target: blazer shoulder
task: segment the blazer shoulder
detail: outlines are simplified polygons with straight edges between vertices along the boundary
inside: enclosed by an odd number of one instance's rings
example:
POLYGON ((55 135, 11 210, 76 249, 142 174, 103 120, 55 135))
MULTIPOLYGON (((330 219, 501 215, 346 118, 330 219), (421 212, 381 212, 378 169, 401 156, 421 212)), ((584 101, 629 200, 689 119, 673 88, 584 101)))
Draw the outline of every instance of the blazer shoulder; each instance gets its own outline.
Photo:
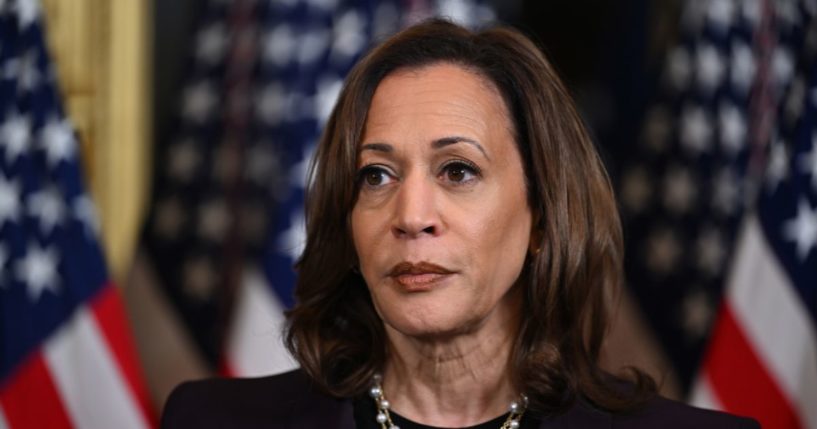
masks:
POLYGON ((278 428, 301 427, 317 414, 324 415, 342 415, 347 407, 351 416, 351 406, 341 400, 319 393, 309 378, 301 369, 267 377, 230 379, 216 378, 182 383, 174 389, 165 405, 161 422, 162 428, 278 428))
POLYGON ((709 428, 728 429, 760 429, 758 422, 751 418, 741 417, 723 412, 694 407, 680 402, 656 396, 642 409, 632 413, 615 415, 613 428, 634 429, 660 427, 668 429, 697 428, 705 429, 709 428))

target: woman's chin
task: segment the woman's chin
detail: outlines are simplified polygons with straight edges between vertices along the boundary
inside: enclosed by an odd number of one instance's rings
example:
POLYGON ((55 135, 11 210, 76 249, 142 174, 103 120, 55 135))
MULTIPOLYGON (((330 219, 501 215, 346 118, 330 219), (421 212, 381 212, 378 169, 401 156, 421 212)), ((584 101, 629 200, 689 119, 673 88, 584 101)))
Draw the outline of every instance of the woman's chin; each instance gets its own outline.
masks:
POLYGON ((465 334, 472 330, 477 323, 473 314, 464 315, 450 314, 418 313, 407 312, 391 317, 386 316, 384 319, 386 326, 404 336, 424 340, 443 340, 448 339, 465 334))

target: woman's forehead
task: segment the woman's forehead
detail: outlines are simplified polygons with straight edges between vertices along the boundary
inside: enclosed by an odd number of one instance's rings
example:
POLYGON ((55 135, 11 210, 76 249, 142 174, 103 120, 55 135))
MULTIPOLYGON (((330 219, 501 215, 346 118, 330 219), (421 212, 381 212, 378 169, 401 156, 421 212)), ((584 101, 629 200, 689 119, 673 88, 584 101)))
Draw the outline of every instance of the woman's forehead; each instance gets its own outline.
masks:
POLYGON ((387 140, 404 138, 438 139, 444 134, 461 135, 474 139, 483 138, 497 128, 510 128, 510 119, 504 101, 495 86, 482 76, 464 67, 449 63, 438 63, 417 69, 398 70, 388 75, 377 87, 371 102, 363 132, 362 143, 378 140, 387 140))

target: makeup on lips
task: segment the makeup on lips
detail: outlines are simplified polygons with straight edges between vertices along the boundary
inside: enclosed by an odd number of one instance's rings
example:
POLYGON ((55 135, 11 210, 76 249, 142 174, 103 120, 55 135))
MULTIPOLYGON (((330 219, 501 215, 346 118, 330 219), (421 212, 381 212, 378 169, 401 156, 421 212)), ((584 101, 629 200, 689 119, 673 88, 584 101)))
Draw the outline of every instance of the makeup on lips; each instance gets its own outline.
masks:
POLYGON ((421 291, 428 290, 435 284, 455 273, 454 272, 438 265, 427 262, 412 263, 406 262, 401 262, 393 267, 387 275, 408 291, 421 291))

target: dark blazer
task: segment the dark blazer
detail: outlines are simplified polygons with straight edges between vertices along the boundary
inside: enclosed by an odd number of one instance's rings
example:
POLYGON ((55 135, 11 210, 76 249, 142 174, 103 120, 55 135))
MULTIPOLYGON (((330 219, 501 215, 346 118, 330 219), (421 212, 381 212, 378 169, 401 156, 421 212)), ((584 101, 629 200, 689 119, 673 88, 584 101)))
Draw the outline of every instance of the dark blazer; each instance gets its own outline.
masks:
MULTIPOLYGON (((174 390, 165 407, 160 426, 167 429, 184 428, 237 428, 294 429, 322 428, 355 429, 352 400, 336 399, 316 391, 303 371, 297 370, 269 377, 249 379, 214 379, 183 383, 174 390)), ((760 428, 754 420, 737 417, 723 413, 695 408, 681 403, 657 397, 643 411, 630 415, 616 415, 596 410, 584 404, 578 404, 564 415, 543 420, 540 429, 589 429, 704 428, 721 429, 760 428)))

